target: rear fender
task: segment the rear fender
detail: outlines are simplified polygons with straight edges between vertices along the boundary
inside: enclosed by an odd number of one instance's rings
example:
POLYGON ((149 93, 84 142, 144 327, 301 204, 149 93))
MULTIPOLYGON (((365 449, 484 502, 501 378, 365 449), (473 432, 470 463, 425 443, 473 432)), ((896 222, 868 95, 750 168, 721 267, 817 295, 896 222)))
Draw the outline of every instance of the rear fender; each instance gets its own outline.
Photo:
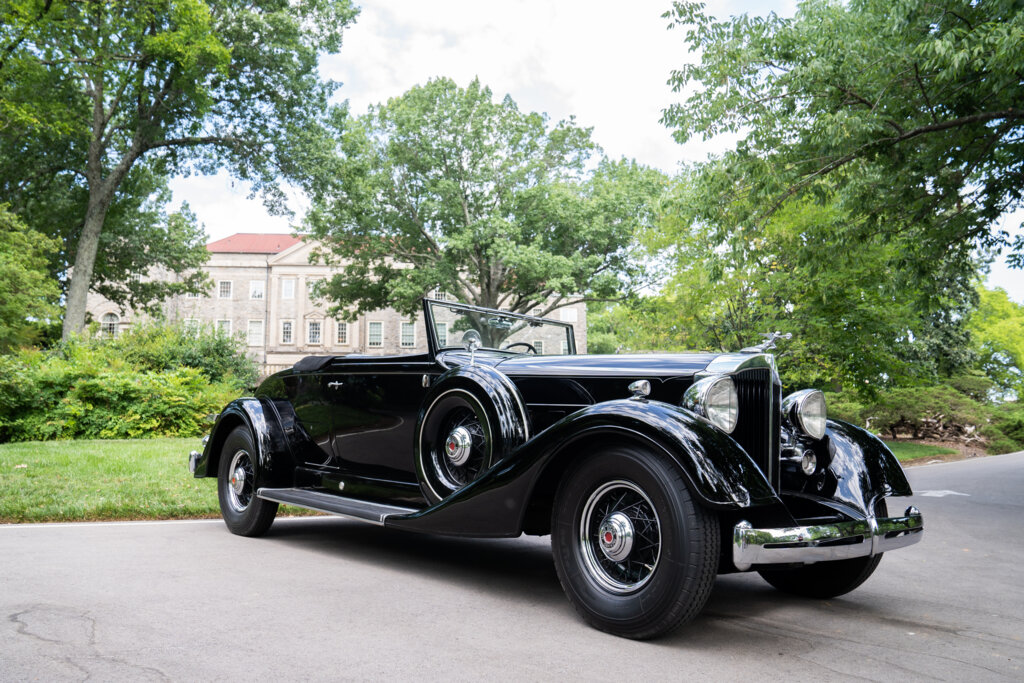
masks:
POLYGON ((217 477, 220 453, 227 435, 240 425, 247 427, 254 438, 257 452, 257 486, 291 486, 292 474, 281 460, 288 451, 280 421, 272 402, 246 396, 232 401, 218 416, 202 454, 196 462, 195 477, 217 477))

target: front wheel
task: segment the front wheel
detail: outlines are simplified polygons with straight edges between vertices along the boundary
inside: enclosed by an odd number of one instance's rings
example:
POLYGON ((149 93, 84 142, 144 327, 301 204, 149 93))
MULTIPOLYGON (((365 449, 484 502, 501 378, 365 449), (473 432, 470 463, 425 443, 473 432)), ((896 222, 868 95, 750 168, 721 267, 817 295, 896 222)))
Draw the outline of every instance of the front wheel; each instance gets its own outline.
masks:
POLYGON ((874 556, 822 562, 794 569, 758 570, 762 578, 775 588, 784 592, 808 598, 825 599, 836 597, 850 592, 858 587, 871 576, 881 560, 882 554, 874 556))
POLYGON ((631 447, 614 447, 582 460, 564 477, 556 496, 552 524, 552 546, 556 569, 565 593, 579 614, 594 627, 620 636, 638 639, 654 638, 675 628, 700 613, 711 592, 719 558, 718 518, 694 503, 677 468, 665 455, 631 447))
MULTIPOLYGON (((758 573, 765 581, 778 590, 803 597, 818 599, 828 599, 851 592, 865 582, 874 572, 882 557, 882 553, 872 557, 860 557, 843 560, 827 561, 801 567, 784 569, 758 569, 758 573)), ((888 513, 885 499, 879 499, 875 507, 875 512, 878 517, 886 517, 888 513)))
POLYGON ((218 471, 218 497, 223 519, 231 533, 246 536, 258 536, 263 534, 272 526, 279 504, 259 498, 256 494, 256 481, 257 453, 252 435, 247 427, 239 426, 229 433, 221 450, 218 471))

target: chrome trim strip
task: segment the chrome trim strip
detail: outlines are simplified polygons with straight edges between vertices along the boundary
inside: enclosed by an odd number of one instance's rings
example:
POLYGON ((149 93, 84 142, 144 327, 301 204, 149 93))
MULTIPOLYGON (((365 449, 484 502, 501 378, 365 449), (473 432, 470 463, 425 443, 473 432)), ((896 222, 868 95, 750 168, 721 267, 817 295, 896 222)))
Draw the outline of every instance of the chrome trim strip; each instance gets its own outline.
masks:
POLYGON ((918 509, 911 505, 902 517, 883 518, 877 519, 873 517, 828 525, 756 529, 747 521, 741 521, 733 529, 733 563, 739 571, 746 571, 755 565, 778 564, 807 564, 875 555, 911 545, 921 540, 923 533, 923 517, 918 509))

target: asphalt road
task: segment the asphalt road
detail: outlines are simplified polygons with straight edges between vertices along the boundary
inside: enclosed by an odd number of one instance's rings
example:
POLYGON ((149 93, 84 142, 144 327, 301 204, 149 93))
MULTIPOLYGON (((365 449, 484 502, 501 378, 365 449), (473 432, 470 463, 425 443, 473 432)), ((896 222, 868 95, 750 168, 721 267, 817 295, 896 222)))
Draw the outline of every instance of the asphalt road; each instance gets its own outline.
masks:
POLYGON ((909 469, 916 497, 891 501, 892 511, 915 503, 925 514, 926 532, 921 544, 886 555, 874 577, 851 595, 823 602, 784 596, 752 574, 720 577, 704 614, 669 638, 641 644, 592 631, 579 620, 563 596, 554 572, 547 539, 467 540, 415 536, 334 518, 279 519, 268 536, 251 540, 230 535, 219 521, 0 526, 0 680, 109 680, 511 679, 665 680, 756 677, 760 679, 1024 680, 1024 453, 909 469))

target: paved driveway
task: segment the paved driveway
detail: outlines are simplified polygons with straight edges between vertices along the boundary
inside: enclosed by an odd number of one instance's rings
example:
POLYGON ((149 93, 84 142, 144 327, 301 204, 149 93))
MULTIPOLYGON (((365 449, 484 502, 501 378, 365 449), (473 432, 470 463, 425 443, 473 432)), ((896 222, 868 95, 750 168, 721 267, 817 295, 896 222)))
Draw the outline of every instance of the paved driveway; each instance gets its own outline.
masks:
POLYGON ((704 615, 672 636, 649 644, 607 636, 584 626, 563 597, 552 567, 548 539, 466 540, 427 537, 394 532, 336 518, 281 519, 261 540, 231 536, 219 521, 0 526, 0 680, 100 680, 497 679, 665 680, 687 678, 819 679, 824 678, 991 680, 1024 679, 1024 453, 910 469, 916 504, 925 514, 927 534, 919 545, 887 555, 875 576, 851 595, 821 603, 778 594, 754 574, 720 577, 704 615))

